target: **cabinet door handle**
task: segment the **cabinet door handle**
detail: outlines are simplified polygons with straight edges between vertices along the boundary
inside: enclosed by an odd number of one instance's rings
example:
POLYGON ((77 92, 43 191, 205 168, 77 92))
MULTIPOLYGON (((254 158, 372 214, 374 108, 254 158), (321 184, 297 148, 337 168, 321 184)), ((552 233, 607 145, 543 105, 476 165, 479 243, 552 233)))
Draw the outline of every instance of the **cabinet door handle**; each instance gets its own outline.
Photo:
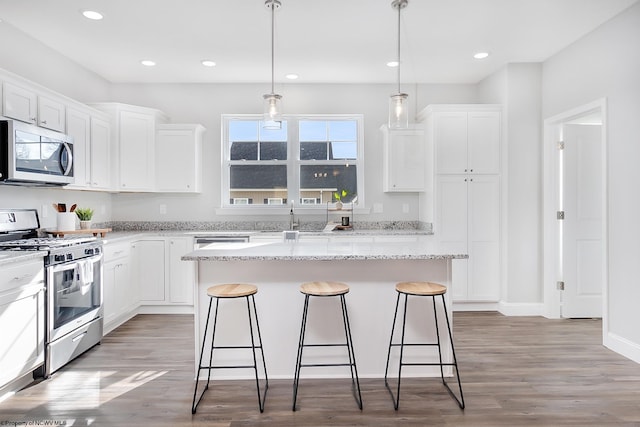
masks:
POLYGON ((42 122, 41 123, 46 125, 47 123, 47 121, 46 120, 42 120, 42 122))
POLYGON ((13 277, 12 281, 21 281, 29 278, 32 274, 30 273, 26 274, 20 276, 17 276, 13 277))

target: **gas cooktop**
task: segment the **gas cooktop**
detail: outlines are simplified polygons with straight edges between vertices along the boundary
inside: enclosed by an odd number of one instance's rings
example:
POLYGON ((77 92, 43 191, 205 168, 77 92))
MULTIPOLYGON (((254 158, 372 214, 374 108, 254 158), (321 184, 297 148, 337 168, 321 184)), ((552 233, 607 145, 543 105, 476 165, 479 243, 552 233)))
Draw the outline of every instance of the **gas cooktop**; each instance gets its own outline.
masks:
POLYGON ((95 241, 97 237, 79 236, 72 236, 74 237, 54 238, 31 238, 12 240, 4 242, 0 242, 0 250, 50 250, 50 249, 74 246, 90 242, 95 241))

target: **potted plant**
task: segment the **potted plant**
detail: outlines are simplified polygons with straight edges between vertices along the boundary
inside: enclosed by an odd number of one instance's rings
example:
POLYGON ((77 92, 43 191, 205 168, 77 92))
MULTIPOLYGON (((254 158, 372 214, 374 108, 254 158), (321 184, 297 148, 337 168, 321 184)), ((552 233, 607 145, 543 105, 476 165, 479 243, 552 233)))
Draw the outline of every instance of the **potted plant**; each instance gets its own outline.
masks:
POLYGON ((347 196, 348 192, 345 188, 340 191, 336 191, 333 195, 336 200, 336 209, 342 209, 343 206, 342 199, 347 196))
POLYGON ((73 212, 75 212, 80 221, 80 228, 83 229, 87 229, 91 228, 91 222, 93 214, 94 211, 90 208, 78 208, 73 212))

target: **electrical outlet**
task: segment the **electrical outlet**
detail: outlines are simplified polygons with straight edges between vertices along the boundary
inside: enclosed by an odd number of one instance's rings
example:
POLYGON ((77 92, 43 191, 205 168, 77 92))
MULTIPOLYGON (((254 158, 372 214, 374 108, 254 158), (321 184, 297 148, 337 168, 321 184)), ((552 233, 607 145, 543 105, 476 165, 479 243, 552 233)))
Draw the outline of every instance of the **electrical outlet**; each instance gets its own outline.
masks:
POLYGON ((403 203, 402 206, 402 212, 406 214, 407 213, 409 213, 409 204, 407 203, 403 203))
POLYGON ((383 213, 383 204, 381 203, 374 203, 373 206, 373 213, 383 213))
POLYGON ((47 204, 43 204, 41 207, 41 218, 47 218, 48 216, 48 206, 47 204))
POLYGON ((167 208, 166 204, 160 204, 159 207, 159 212, 162 216, 163 215, 167 214, 167 208))

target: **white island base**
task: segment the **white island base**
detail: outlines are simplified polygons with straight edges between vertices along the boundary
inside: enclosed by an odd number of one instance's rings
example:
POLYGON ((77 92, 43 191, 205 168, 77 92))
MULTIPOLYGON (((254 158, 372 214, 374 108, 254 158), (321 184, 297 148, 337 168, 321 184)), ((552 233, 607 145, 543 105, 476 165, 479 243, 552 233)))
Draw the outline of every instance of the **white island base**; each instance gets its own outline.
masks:
MULTIPOLYGON (((195 314, 196 372, 200 353, 209 300, 206 291, 208 287, 223 283, 252 283, 259 288, 255 296, 269 379, 293 379, 304 297, 299 291, 300 283, 311 281, 341 281, 351 286, 346 299, 359 377, 365 378, 383 378, 397 294, 395 284, 400 281, 430 281, 449 286, 451 282, 451 257, 436 257, 432 259, 401 259, 265 260, 217 260, 200 255, 209 251, 197 251, 182 259, 198 260, 198 281, 196 285, 195 314)), ((345 343, 339 297, 310 297, 306 343, 345 343)), ((216 332, 216 345, 250 345, 246 298, 220 301, 218 328, 216 332)), ((410 297, 405 342, 435 342, 435 331, 431 297, 410 297)), ((346 347, 305 348, 304 363, 338 363, 348 361, 346 347)), ((251 364, 253 359, 250 350, 216 350, 213 364, 251 364)), ((349 367, 310 367, 301 369, 301 378, 344 378, 350 376, 349 367)), ((437 347, 405 347, 405 362, 438 362, 437 347)), ((449 341, 440 297, 436 298, 444 361, 451 362, 449 341)), ((212 379, 242 379, 253 378, 253 369, 213 370, 212 379)), ((439 367, 403 367, 403 376, 440 376, 439 367)), ((399 347, 392 351, 390 377, 397 377, 399 347)), ((204 365, 208 364, 211 333, 210 323, 205 351, 204 365)), ((400 341, 402 312, 399 312, 395 343, 400 341)), ((445 296, 450 321, 452 321, 450 295, 449 291, 445 296)), ((450 376, 452 369, 446 368, 445 373, 450 376)), ((206 380, 206 370, 199 377, 206 380)), ((215 300, 210 319, 212 324, 215 300)))

